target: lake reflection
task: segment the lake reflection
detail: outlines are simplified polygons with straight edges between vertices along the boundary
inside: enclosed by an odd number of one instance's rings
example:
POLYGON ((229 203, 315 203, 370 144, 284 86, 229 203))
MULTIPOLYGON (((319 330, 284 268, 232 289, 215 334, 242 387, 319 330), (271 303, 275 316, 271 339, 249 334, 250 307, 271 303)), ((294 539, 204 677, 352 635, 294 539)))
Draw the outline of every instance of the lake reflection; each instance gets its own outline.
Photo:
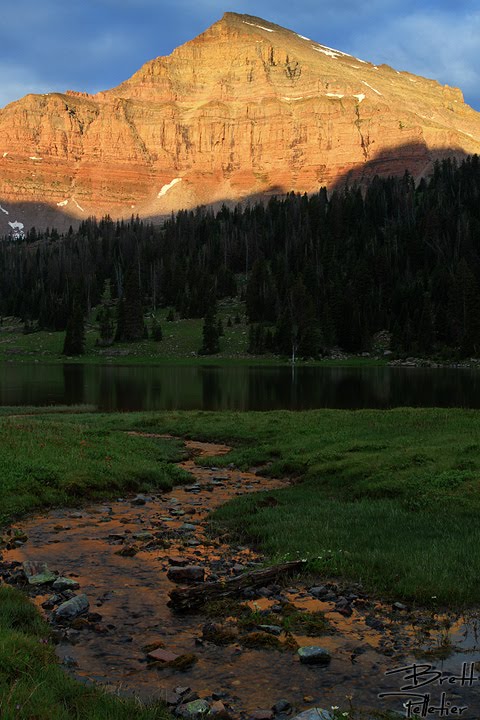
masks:
POLYGON ((123 366, 70 364, 55 365, 3 363, 0 367, 0 405, 18 405, 91 404, 105 411, 196 409, 215 410, 253 410, 335 408, 386 408, 400 406, 480 407, 480 371, 466 369, 299 367, 248 366, 244 365, 220 367, 196 365, 123 366))

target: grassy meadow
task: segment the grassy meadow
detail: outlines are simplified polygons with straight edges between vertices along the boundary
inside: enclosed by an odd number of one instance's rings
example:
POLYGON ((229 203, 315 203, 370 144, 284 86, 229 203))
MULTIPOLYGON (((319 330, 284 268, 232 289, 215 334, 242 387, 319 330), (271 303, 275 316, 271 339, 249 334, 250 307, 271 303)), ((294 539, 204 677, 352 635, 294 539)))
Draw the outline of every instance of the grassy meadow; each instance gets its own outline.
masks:
MULTIPOLYGON (((29 409, 4 409, 0 417, 0 525, 5 525, 23 515, 57 505, 78 505, 87 500, 115 497, 122 493, 158 488, 167 489, 187 478, 173 463, 184 457, 182 444, 174 440, 125 435, 128 429, 231 443, 233 452, 207 463, 221 466, 232 462, 242 468, 257 466, 266 475, 291 478, 292 484, 286 489, 260 494, 237 499, 214 512, 211 531, 226 527, 235 535, 262 547, 270 561, 299 557, 309 558, 308 571, 322 577, 359 581, 373 594, 435 607, 458 608, 478 604, 480 484, 480 413, 464 410, 418 409, 288 412, 174 412, 97 414, 86 412, 29 414, 29 409)), ((135 701, 123 700, 71 681, 56 664, 53 646, 45 641, 49 630, 20 592, 0 586, 0 717, 7 719, 112 719, 154 720, 168 716, 161 705, 146 708, 135 701)))
MULTIPOLYGON (((96 311, 92 312, 85 325, 85 355, 69 358, 62 355, 65 333, 42 330, 24 334, 22 322, 15 318, 4 318, 0 327, 0 360, 13 362, 72 362, 126 364, 152 364, 178 362, 185 363, 210 363, 249 362, 272 364, 286 363, 289 359, 267 354, 253 356, 248 353, 249 332, 246 320, 244 302, 224 300, 218 304, 218 317, 222 322, 224 333, 220 338, 220 352, 212 356, 198 356, 202 341, 203 319, 181 319, 176 313, 174 321, 167 321, 168 309, 157 310, 155 316, 162 329, 163 338, 160 342, 149 339, 131 343, 117 343, 103 349, 96 344, 99 335, 96 311), (234 322, 237 316, 240 322, 234 322)), ((355 357, 335 360, 327 358, 318 362, 327 365, 341 366, 346 365, 385 365, 387 360, 383 358, 355 357)), ((151 330, 153 317, 145 316, 146 327, 151 330)))
POLYGON ((217 460, 218 465, 232 462, 241 467, 261 466, 266 475, 292 478, 292 487, 271 493, 279 504, 265 504, 261 496, 242 497, 215 512, 214 522, 227 526, 231 531, 261 546, 272 559, 301 556, 309 558, 312 571, 362 582, 369 591, 420 603, 456 605, 475 604, 479 599, 480 558, 476 552, 480 539, 480 414, 474 410, 406 409, 384 411, 366 410, 352 411, 326 410, 306 412, 240 413, 161 413, 137 419, 136 426, 146 429, 156 428, 197 438, 222 440, 235 446, 232 453, 217 460))

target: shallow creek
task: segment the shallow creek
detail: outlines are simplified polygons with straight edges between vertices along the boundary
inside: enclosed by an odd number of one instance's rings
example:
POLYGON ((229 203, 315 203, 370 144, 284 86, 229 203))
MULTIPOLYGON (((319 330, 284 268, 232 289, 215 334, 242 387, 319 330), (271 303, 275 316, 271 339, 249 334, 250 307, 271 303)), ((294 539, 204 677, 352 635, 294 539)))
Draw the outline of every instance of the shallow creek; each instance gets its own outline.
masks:
MULTIPOLYGON (((99 617, 77 621, 63 633, 56 651, 75 677, 99 682, 148 699, 165 698, 176 686, 191 687, 202 698, 218 692, 234 717, 270 707, 283 697, 299 712, 312 706, 349 708, 348 695, 356 706, 402 709, 402 700, 379 701, 378 692, 399 692, 405 673, 386 676, 386 671, 413 663, 430 663, 445 674, 461 675, 463 663, 480 662, 480 643, 477 618, 442 615, 381 604, 362 594, 357 587, 344 588, 317 579, 316 585, 328 585, 328 600, 315 598, 297 577, 285 580, 282 586, 248 601, 251 608, 259 611, 278 608, 283 600, 306 612, 323 612, 331 627, 327 633, 314 637, 293 633, 298 645, 321 645, 333 654, 329 665, 302 665, 294 649, 282 652, 272 649, 243 647, 241 639, 224 646, 201 639, 204 625, 217 619, 201 614, 174 614, 167 605, 169 592, 176 586, 167 577, 168 568, 180 564, 204 566, 206 579, 230 576, 256 567, 264 558, 250 548, 229 543, 227 538, 209 537, 206 526, 209 511, 237 495, 283 487, 287 481, 265 479, 252 472, 196 466, 194 455, 217 457, 230 451, 225 445, 186 441, 193 458, 179 464, 192 475, 192 485, 176 487, 172 492, 145 496, 146 504, 135 505, 131 498, 85 508, 79 511, 58 510, 16 524, 29 538, 24 545, 3 552, 4 561, 45 561, 51 570, 77 580, 90 601, 90 613, 99 613, 99 617), (145 646, 159 642, 173 654, 195 654, 199 660, 185 672, 148 663, 145 646), (339 611, 339 598, 350 595, 346 611, 339 611), (439 651, 451 649, 446 659, 439 659, 439 651)), ((429 692, 434 703, 445 689, 450 703, 469 707, 460 717, 480 718, 480 680, 463 686, 456 682, 444 688, 434 683, 416 692, 429 692)), ((34 599, 40 607, 53 592, 42 588, 34 599)))

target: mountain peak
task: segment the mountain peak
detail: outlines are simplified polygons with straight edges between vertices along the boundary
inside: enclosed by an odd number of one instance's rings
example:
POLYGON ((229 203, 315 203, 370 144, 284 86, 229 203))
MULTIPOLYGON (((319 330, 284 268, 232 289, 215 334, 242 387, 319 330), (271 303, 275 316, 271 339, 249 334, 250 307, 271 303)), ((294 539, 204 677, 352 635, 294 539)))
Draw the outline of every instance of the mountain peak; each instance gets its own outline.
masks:
MULTIPOLYGON (((460 91, 421 77, 361 60, 255 16, 228 12, 202 34, 175 49, 169 56, 154 58, 118 87, 95 95, 72 93, 28 96, 0 110, 0 209, 0 221, 12 222, 8 208, 40 203, 71 218, 108 214, 115 218, 134 214, 153 217, 196 205, 292 191, 313 192, 323 185, 331 186, 344 177, 360 177, 369 173, 403 174, 406 168, 416 176, 425 173, 438 156, 480 152, 480 115, 464 104, 460 91)), ((28 226, 24 214, 12 219, 28 226)), ((54 224, 50 215, 44 224, 54 224)))

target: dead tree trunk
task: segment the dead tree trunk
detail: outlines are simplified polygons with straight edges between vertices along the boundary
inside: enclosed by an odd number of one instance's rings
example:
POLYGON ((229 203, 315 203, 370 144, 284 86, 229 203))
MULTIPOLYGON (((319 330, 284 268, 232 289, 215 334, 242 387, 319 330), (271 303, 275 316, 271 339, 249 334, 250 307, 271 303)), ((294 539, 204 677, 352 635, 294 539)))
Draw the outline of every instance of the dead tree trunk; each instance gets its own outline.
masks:
POLYGON ((193 587, 182 587, 173 589, 169 594, 170 600, 167 605, 176 611, 187 611, 215 599, 228 596, 248 588, 264 586, 268 583, 276 580, 281 576, 301 570, 305 564, 306 560, 297 560, 269 567, 250 571, 237 576, 220 581, 201 583, 193 587))

